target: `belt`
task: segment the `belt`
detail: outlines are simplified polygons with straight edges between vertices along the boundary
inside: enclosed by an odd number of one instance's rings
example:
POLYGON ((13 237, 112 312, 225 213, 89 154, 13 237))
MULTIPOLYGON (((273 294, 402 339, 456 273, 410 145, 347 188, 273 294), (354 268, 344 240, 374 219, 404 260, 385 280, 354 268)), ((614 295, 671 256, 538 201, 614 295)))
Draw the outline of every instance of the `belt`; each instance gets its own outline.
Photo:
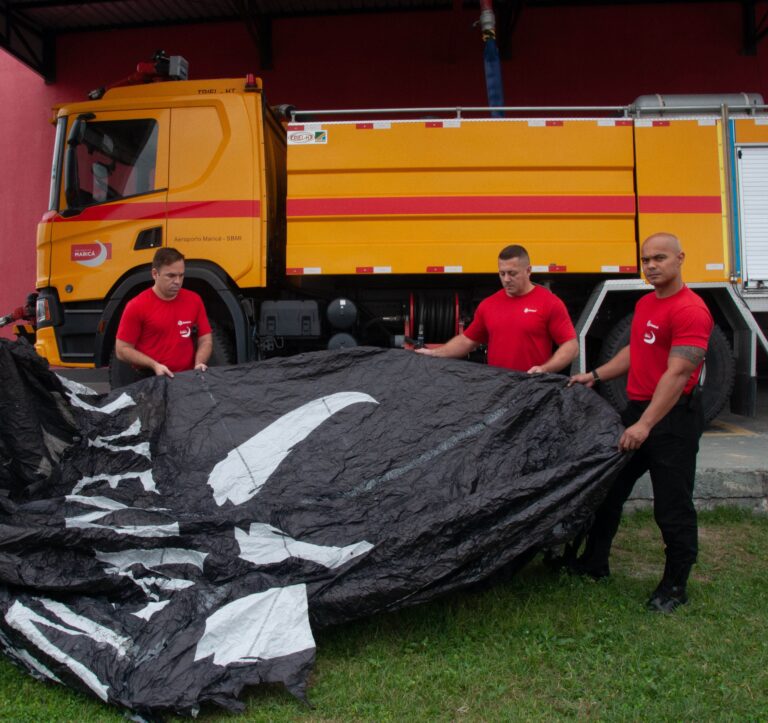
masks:
MULTIPOLYGON (((687 394, 682 394, 673 407, 689 406, 695 393, 689 393, 687 394)), ((638 400, 630 399, 629 402, 644 408, 650 405, 651 399, 643 400, 638 400)))

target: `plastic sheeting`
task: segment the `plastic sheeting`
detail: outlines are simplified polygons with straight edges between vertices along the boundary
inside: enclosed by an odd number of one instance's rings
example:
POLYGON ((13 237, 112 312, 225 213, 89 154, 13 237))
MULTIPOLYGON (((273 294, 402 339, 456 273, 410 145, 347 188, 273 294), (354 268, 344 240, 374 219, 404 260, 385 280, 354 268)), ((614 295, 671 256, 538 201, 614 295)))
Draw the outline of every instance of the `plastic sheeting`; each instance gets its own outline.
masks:
POLYGON ((237 697, 243 686, 278 681, 302 698, 316 652, 311 629, 423 602, 520 564, 537 550, 567 542, 583 529, 623 461, 616 448, 621 429, 617 414, 595 393, 582 387, 566 388, 564 376, 529 376, 459 361, 428 358, 405 351, 359 348, 149 379, 105 396, 55 376, 27 345, 0 341, 0 483, 8 495, 0 495, 0 642, 5 654, 37 676, 83 689, 104 701, 145 713, 172 710, 193 714, 204 700, 238 710, 237 697))

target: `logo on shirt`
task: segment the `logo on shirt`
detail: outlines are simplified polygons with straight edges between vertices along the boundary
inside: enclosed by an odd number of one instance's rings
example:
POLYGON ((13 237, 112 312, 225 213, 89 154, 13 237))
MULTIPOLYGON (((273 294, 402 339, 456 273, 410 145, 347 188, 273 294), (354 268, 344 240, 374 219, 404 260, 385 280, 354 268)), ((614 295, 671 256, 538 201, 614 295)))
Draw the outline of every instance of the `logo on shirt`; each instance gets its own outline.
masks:
POLYGON ((181 338, 190 338, 192 331, 191 327, 192 321, 187 321, 179 320, 177 323, 180 328, 179 330, 181 338))
POLYGON ((523 310, 523 313, 536 313, 539 311, 537 310, 538 309, 525 307, 523 310))
MULTIPOLYGON (((644 342, 650 345, 655 343, 656 339, 655 333, 649 330, 644 333, 643 340, 644 342)), ((649 320, 647 323, 647 327, 658 330, 660 328, 649 320)))

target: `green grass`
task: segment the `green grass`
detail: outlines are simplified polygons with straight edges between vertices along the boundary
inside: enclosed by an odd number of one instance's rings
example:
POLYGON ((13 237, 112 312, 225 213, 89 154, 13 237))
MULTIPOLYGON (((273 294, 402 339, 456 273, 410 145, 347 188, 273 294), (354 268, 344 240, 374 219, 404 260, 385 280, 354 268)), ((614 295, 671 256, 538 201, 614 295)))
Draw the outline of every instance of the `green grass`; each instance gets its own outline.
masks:
MULTIPOLYGON (((647 612, 643 607, 664 566, 659 533, 648 512, 627 516, 615 543, 611 580, 596 583, 552 572, 536 560, 514 578, 487 588, 455 594, 423 606, 317 632, 317 661, 309 692, 312 709, 300 703, 279 687, 259 688, 246 694, 247 712, 240 720, 554 720, 765 720, 768 710, 768 518, 731 510, 722 510, 700 515, 700 559, 689 585, 690 603, 670 617, 647 612)), ((18 721, 124 721, 119 711, 61 687, 34 681, 3 659, 0 663, 0 719, 18 721)), ((227 721, 231 716, 208 706, 200 713, 203 721, 227 721)))

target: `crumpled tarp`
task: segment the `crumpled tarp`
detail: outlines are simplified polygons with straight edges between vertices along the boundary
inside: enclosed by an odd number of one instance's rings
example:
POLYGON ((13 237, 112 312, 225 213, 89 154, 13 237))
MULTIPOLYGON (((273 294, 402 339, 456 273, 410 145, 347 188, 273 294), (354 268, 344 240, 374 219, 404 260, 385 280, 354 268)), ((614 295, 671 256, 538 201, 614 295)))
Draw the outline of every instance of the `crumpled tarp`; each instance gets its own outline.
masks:
POLYGON ((566 388, 563 376, 530 376, 459 361, 428 358, 405 351, 364 348, 314 354, 146 380, 104 396, 54 375, 28 345, 0 340, 0 485, 7 494, 0 495, 0 644, 6 655, 39 677, 62 682, 143 714, 169 710, 193 714, 204 700, 238 710, 237 696, 244 686, 277 681, 302 698, 316 652, 311 629, 419 603, 514 567, 537 550, 567 542, 582 531, 623 461, 616 448, 621 429, 618 415, 598 395, 582 387, 566 388))

